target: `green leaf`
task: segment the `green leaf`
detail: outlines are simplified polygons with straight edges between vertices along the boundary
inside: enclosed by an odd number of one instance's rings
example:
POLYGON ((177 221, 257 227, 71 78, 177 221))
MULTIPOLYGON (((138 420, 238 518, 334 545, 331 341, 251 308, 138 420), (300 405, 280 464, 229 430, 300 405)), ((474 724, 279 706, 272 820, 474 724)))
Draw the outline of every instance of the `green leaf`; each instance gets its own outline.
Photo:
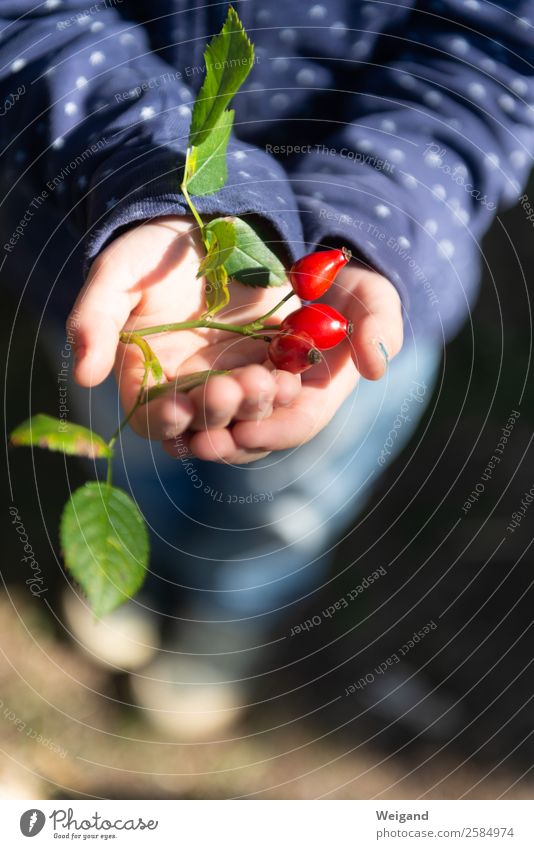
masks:
POLYGON ((203 276, 207 273, 216 269, 227 261, 236 244, 236 239, 235 228, 233 222, 229 220, 219 219, 217 225, 212 227, 206 235, 209 245, 208 252, 200 264, 197 277, 203 276))
POLYGON ((217 240, 214 236, 210 241, 208 249, 206 254, 200 263, 196 276, 198 278, 205 275, 216 268, 221 264, 220 261, 219 245, 217 240))
POLYGON ((221 370, 212 369, 195 372, 185 376, 177 377, 174 381, 153 386, 147 389, 140 403, 145 404, 172 391, 175 393, 185 393, 205 383, 211 376, 229 374, 230 370, 221 370))
POLYGON ((223 113, 206 138, 201 144, 192 148, 194 158, 193 164, 189 163, 187 186, 189 191, 196 196, 201 196, 217 192, 224 186, 227 180, 227 171, 226 152, 234 118, 234 111, 230 110, 223 113))
POLYGON ((209 221, 205 228, 208 233, 219 226, 220 222, 232 222, 234 226, 236 243, 235 247, 226 261, 224 266, 229 277, 247 285, 265 287, 282 285, 287 279, 284 267, 278 258, 266 245, 253 227, 240 218, 231 217, 209 221))
POLYGON ((215 220, 209 230, 205 230, 205 237, 209 244, 209 254, 214 239, 218 245, 217 257, 210 261, 208 269, 204 272, 207 280, 206 291, 206 303, 207 309, 203 317, 214 315, 230 301, 230 293, 228 289, 228 273, 226 269, 226 265, 235 249, 236 243, 236 233, 233 221, 224 218, 220 218, 215 220))
POLYGON ((142 382, 142 387, 146 384, 148 376, 150 373, 158 384, 161 382, 164 376, 162 367, 157 356, 148 343, 141 335, 134 332, 128 333, 120 333, 120 339, 128 344, 134 344, 139 347, 143 354, 145 372, 142 382))
POLYGON ((212 39, 205 51, 206 77, 195 102, 190 129, 190 143, 197 147, 204 142, 213 128, 217 125, 222 114, 250 72, 254 61, 254 49, 245 32, 242 24, 235 10, 230 6, 227 18, 219 35, 212 39))
POLYGON ((108 484, 89 482, 74 492, 63 511, 60 526, 60 539, 63 554, 67 568, 87 596, 94 614, 100 618, 129 599, 139 590, 145 577, 149 554, 149 539, 144 519, 132 499, 123 491, 108 484))
POLYGON ((37 414, 18 426, 10 435, 10 442, 16 446, 36 446, 65 454, 95 458, 106 458, 112 456, 112 451, 104 440, 97 434, 85 427, 43 414, 37 414))
POLYGON ((155 358, 145 363, 145 368, 149 370, 153 377, 156 382, 159 383, 162 381, 164 376, 162 367, 156 356, 155 358))
POLYGON ((228 286, 228 274, 224 265, 229 259, 236 245, 236 234, 233 222, 227 219, 219 219, 209 231, 205 231, 205 238, 208 243, 208 253, 200 265, 197 277, 205 275, 207 282, 205 293, 207 309, 203 317, 214 315, 221 309, 228 304, 230 297, 228 286))
POLYGON ((230 299, 230 295, 228 287, 228 274, 224 265, 220 265, 213 270, 208 272, 206 275, 207 284, 205 290, 205 294, 207 309, 203 316, 204 317, 213 315, 228 304, 230 299))

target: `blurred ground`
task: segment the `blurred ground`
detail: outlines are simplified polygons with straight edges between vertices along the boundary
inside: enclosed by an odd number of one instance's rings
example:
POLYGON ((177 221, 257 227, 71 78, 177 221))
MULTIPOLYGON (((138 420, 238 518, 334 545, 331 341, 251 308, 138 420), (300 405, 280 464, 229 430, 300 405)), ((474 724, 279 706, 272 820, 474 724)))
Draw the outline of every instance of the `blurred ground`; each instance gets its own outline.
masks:
MULTIPOLYGON (((337 573, 325 598, 315 598, 291 613, 293 623, 314 615, 382 564, 387 570, 387 581, 377 583, 319 629, 287 642, 272 668, 284 667, 259 684, 258 702, 233 740, 205 745, 176 745, 155 736, 128 702, 127 680, 101 672, 70 643, 56 615, 57 589, 65 580, 57 554, 57 540, 47 538, 68 491, 60 457, 19 451, 10 456, 16 503, 51 588, 45 602, 30 597, 21 580, 18 544, 10 528, 4 540, 3 577, 8 590, 0 600, 0 795, 17 797, 224 798, 249 795, 266 798, 416 798, 425 794, 432 798, 532 798, 534 790, 532 527, 534 512, 512 534, 507 528, 525 493, 534 483, 533 454, 534 397, 531 362, 534 249, 533 226, 519 208, 502 215, 484 244, 486 265, 483 293, 469 325, 447 348, 443 379, 415 439, 383 480, 370 506, 338 548, 337 573), (421 626, 432 619, 440 624, 402 663, 365 689, 349 697, 339 697, 348 685, 389 657, 421 626), (476 504, 464 515, 462 506, 478 481, 513 409, 521 412, 501 463, 476 504), (43 524, 38 493, 47 484, 43 524)), ((19 332, 10 349, 8 428, 27 415, 34 327, 28 319, 24 338, 19 332)), ((55 411, 55 380, 39 363, 31 389, 31 410, 55 411)), ((4 340, 9 339, 14 307, 7 298, 0 313, 4 340)), ((70 459, 65 467, 71 488, 83 480, 80 468, 70 459)))
POLYGON ((2 669, 0 682, 3 704, 25 719, 26 727, 19 731, 14 721, 6 718, 0 725, 0 745, 3 753, 0 768, 0 793, 2 797, 81 798, 88 796, 111 798, 221 798, 239 797, 307 799, 327 795, 331 798, 415 798, 425 794, 429 798, 485 798, 503 794, 503 798, 533 798, 534 776, 513 785, 517 777, 513 769, 505 768, 490 776, 480 763, 458 768, 459 759, 448 754, 438 760, 432 759, 432 746, 423 751, 429 762, 420 769, 421 752, 392 756, 371 746, 362 745, 345 733, 320 739, 322 733, 314 721, 285 724, 289 717, 269 711, 241 730, 242 737, 225 742, 188 746, 171 744, 150 732, 135 711, 121 706, 121 688, 106 681, 106 677, 52 634, 44 611, 29 610, 21 593, 0 604, 0 642, 9 661, 2 669), (28 738, 29 727, 43 734, 46 744, 28 738), (268 723, 269 735, 257 733, 268 723), (54 744, 60 745, 60 752, 50 751, 54 744))

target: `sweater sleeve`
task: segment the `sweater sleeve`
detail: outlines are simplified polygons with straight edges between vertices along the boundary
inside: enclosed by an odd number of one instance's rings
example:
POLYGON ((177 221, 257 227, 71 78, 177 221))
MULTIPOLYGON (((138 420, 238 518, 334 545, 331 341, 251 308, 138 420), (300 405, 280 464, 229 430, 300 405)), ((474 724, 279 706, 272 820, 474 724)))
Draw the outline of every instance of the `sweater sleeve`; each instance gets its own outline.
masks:
POLYGON ((534 144, 534 1, 512 0, 500 4, 477 0, 444 0, 414 4, 405 16, 380 36, 370 64, 346 62, 336 84, 346 92, 343 122, 321 145, 314 144, 306 156, 296 157, 290 171, 302 216, 305 238, 312 246, 343 242, 397 286, 405 307, 408 332, 452 335, 464 321, 478 283, 482 255, 480 241, 499 209, 516 201, 527 181, 534 144))
MULTIPOLYGON (((5 110, 0 129, 5 155, 15 159, 17 171, 16 185, 28 198, 47 192, 57 210, 85 239, 86 262, 90 262, 115 233, 133 222, 165 214, 190 214, 178 187, 177 169, 184 161, 194 94, 186 76, 151 48, 145 27, 129 19, 129 3, 103 0, 88 7, 86 0, 46 0, 38 6, 31 0, 3 0, 0 10, 0 94, 5 110)), ((211 214, 259 215, 287 245, 302 240, 300 219, 292 190, 281 165, 269 154, 232 137, 229 148, 229 187, 198 201, 199 211, 211 214), (235 190, 243 181, 238 172, 243 169, 254 178, 246 189, 235 190), (295 212, 280 220, 274 211, 281 204, 295 212), (256 191, 254 183, 262 185, 261 193, 256 191)))

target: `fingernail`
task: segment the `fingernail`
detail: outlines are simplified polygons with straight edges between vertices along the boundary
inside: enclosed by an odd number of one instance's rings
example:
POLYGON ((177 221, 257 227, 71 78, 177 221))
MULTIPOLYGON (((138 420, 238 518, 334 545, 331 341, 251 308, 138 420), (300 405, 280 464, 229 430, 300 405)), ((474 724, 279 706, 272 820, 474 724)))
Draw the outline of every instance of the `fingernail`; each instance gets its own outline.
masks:
POLYGON ((174 423, 170 424, 166 427, 163 427, 161 437, 162 441, 171 442, 177 443, 176 442, 187 427, 187 423, 185 420, 182 424, 174 423))
POLYGON ((228 412, 221 410, 217 410, 212 412, 206 411, 205 416, 205 422, 209 428, 209 426, 213 427, 217 427, 221 426, 228 421, 229 416, 228 412))
POLYGON ((243 405, 244 409, 247 413, 256 413, 262 416, 270 407, 272 410, 272 405, 273 401, 272 394, 259 392, 256 396, 252 397, 246 398, 243 405))
POLYGON ((375 343, 383 357, 385 361, 386 365, 387 368, 389 364, 389 355, 386 347, 382 341, 380 340, 375 340, 375 343))
POLYGON ((273 408, 272 404, 268 404, 258 409, 258 413, 256 421, 259 423, 265 419, 271 416, 273 412, 273 408))
POLYGON ((180 460, 185 460, 190 459, 194 456, 188 447, 185 446, 180 435, 172 437, 174 438, 166 440, 164 441, 171 443, 175 454, 175 459, 180 460))

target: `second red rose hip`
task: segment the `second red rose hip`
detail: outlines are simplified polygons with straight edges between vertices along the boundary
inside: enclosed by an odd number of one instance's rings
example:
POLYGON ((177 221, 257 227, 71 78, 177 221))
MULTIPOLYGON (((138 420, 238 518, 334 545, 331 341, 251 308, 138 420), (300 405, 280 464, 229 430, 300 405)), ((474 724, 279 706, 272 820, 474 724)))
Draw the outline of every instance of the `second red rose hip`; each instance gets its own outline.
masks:
POLYGON ((325 350, 335 347, 352 333, 352 323, 334 308, 325 304, 310 304, 302 307, 289 315, 283 321, 280 328, 284 331, 288 331, 298 334, 307 334, 311 337, 316 348, 320 350, 325 350))

